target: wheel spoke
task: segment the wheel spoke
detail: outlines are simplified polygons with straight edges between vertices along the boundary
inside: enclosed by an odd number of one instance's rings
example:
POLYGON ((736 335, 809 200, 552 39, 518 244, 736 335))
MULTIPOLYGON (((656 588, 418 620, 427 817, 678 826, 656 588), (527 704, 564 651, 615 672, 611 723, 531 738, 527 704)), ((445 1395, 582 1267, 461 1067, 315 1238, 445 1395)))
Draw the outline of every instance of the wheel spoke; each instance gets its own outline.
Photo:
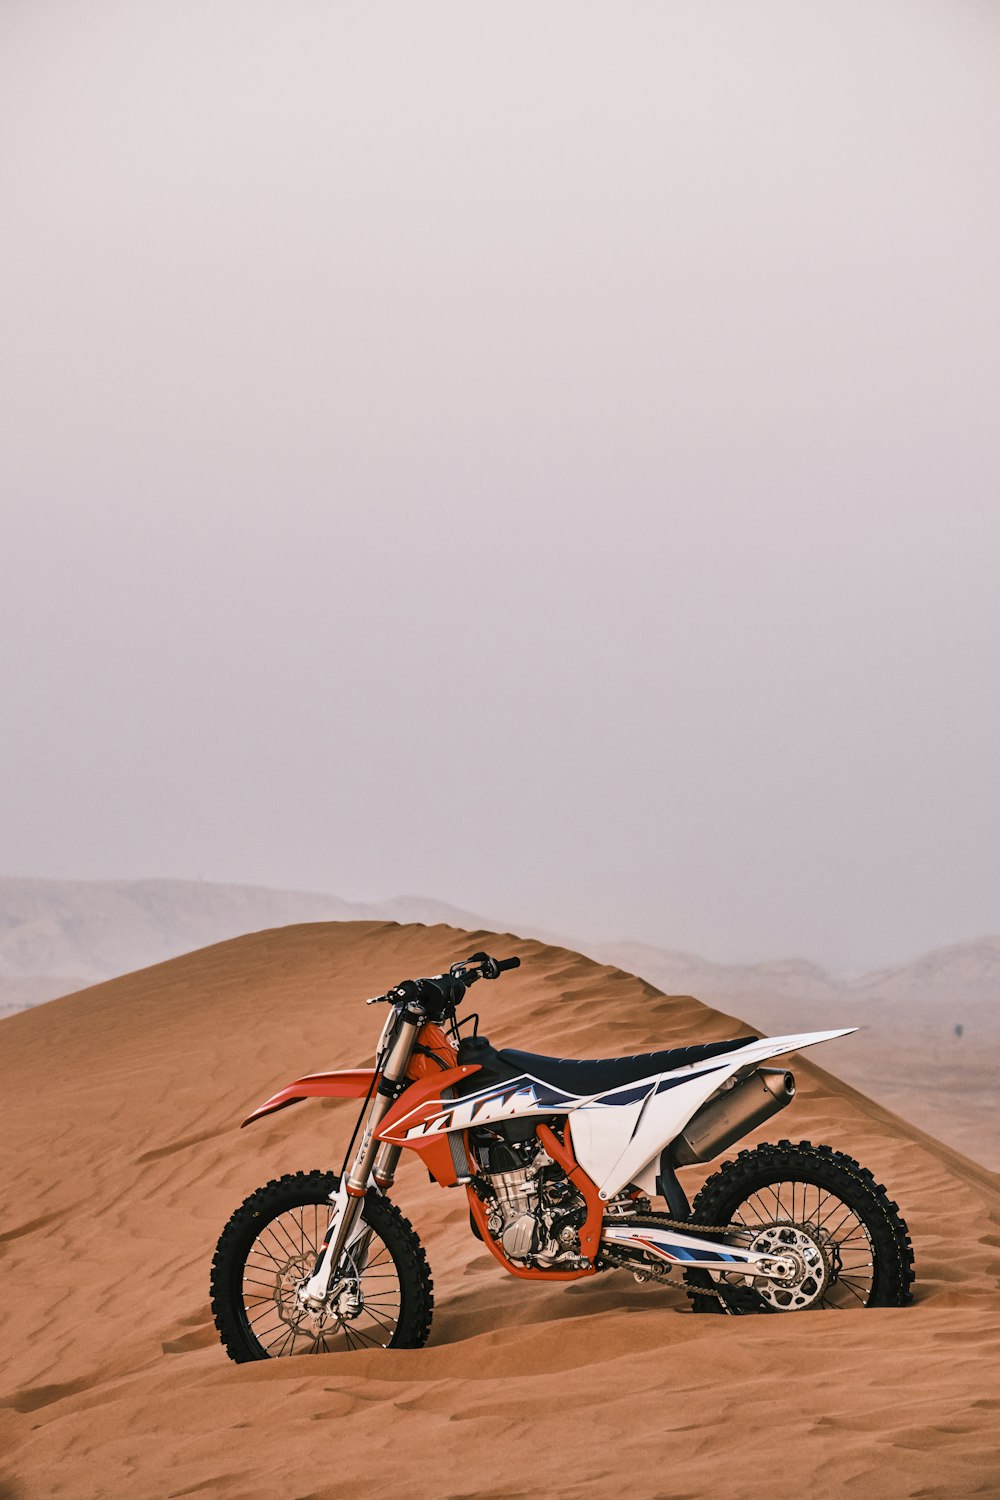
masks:
POLYGON ((257 1335, 260 1340, 269 1339, 268 1343, 264 1344, 264 1348, 271 1349, 280 1341, 287 1337, 288 1329, 286 1324, 279 1320, 279 1322, 276 1326, 265 1331, 264 1333, 257 1335))
POLYGON ((835 1199, 832 1195, 828 1195, 832 1200, 832 1205, 823 1217, 817 1223, 817 1228, 825 1229, 828 1234, 833 1235, 840 1226, 852 1215, 853 1211, 839 1199, 835 1199), (835 1229, 831 1230, 827 1228, 828 1222, 839 1210, 843 1211, 835 1229))
POLYGON ((287 1324, 286 1320, 281 1317, 280 1309, 277 1303, 273 1299, 267 1301, 256 1315, 249 1319, 251 1325, 259 1323, 266 1319, 267 1317, 277 1315, 280 1322, 287 1324))
MULTIPOLYGON (((284 1221, 284 1217, 273 1221, 273 1225, 276 1231, 280 1230, 280 1234, 288 1248, 288 1250, 293 1256, 298 1257, 300 1253, 299 1247, 296 1245, 288 1226, 284 1221)), ((291 1218, 294 1225, 294 1210, 287 1217, 291 1218)))
POLYGON ((288 1328, 279 1346, 275 1357, 282 1357, 289 1344, 290 1338, 294 1343, 294 1328, 288 1328))
POLYGON ((351 1324, 351 1330, 354 1336, 361 1342, 363 1346, 382 1347, 373 1337, 355 1324, 351 1324))
POLYGON ((810 1222, 815 1222, 818 1228, 822 1223, 823 1206, 830 1195, 825 1189, 818 1189, 817 1198, 817 1203, 815 1211, 811 1217, 810 1222))
POLYGON ((268 1337, 273 1334, 277 1334, 279 1330, 284 1326, 282 1321, 279 1317, 279 1321, 267 1329, 261 1330, 254 1329, 255 1336, 259 1340, 268 1337))
POLYGON ((267 1226, 267 1231, 273 1238, 280 1251, 287 1259, 289 1255, 298 1259, 299 1252, 293 1241, 283 1221, 280 1217, 267 1226), (280 1230, 280 1237, 277 1231, 280 1230))
POLYGON ((838 1243, 842 1250, 846 1246, 856 1243, 859 1248, 870 1248, 871 1241, 868 1232, 859 1221, 858 1227, 848 1235, 839 1237, 838 1243))
POLYGON ((366 1304, 364 1312, 372 1319, 391 1335, 394 1332, 397 1325, 397 1320, 393 1319, 390 1324, 380 1317, 366 1304))
POLYGON ((285 1263, 279 1260, 258 1241, 255 1242, 247 1259, 247 1264, 249 1265, 253 1256, 257 1254, 261 1254, 280 1268, 285 1263))

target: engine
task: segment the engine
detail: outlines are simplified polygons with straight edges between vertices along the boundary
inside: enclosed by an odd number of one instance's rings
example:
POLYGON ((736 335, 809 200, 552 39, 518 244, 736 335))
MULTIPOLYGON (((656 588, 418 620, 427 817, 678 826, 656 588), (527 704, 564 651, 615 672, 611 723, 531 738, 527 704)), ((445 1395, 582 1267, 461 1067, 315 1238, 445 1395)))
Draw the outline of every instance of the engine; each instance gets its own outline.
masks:
POLYGON ((561 1167, 550 1158, 535 1136, 527 1140, 506 1139, 496 1131, 477 1131, 474 1146, 482 1174, 494 1193, 488 1220, 489 1232, 511 1260, 523 1265, 551 1268, 576 1269, 588 1264, 580 1255, 579 1229, 588 1215, 584 1196, 566 1179, 561 1167))

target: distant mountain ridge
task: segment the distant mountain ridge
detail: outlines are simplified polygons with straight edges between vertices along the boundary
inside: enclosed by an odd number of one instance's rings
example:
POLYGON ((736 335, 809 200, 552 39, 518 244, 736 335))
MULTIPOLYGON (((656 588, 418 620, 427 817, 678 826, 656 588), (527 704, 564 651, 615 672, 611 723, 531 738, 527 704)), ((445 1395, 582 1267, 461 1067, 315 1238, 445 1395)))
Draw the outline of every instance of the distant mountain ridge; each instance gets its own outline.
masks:
MULTIPOLYGON (((427 897, 398 896, 363 904, 324 894, 209 882, 153 879, 133 881, 64 881, 0 877, 0 990, 21 986, 37 999, 53 984, 52 997, 250 931, 309 921, 380 920, 496 930, 497 920, 427 897)), ((564 937, 520 924, 517 931, 544 941, 582 943, 590 955, 650 978, 667 993, 687 993, 706 998, 750 997, 766 1004, 868 1005, 878 1002, 909 1002, 922 1016, 930 1003, 964 1006, 969 1016, 1000 1013, 1000 936, 989 936, 933 950, 906 963, 850 978, 837 977, 810 960, 791 958, 736 964, 720 963, 695 954, 635 941, 587 943, 579 934, 564 937)))
POLYGON ((65 881, 0 877, 0 1014, 13 1012, 245 933, 305 922, 374 920, 431 925, 442 923, 474 930, 490 926, 486 919, 427 898, 399 896, 380 903, 358 903, 323 894, 206 882, 158 879, 131 881, 65 881))
POLYGON ((599 944, 591 949, 609 963, 643 974, 671 994, 679 989, 705 998, 746 996, 766 1006, 773 1003, 784 1013, 786 1001, 805 1007, 811 1002, 822 1006, 825 1015, 831 1007, 857 1012, 882 1003, 909 1004, 921 1021, 932 1021, 934 1005, 949 1012, 944 1024, 953 1025, 957 1006, 968 1020, 986 1020, 1000 1015, 1000 936, 987 936, 934 950, 903 964, 848 978, 834 976, 815 963, 797 959, 766 961, 744 965, 719 964, 698 956, 638 943, 599 944))

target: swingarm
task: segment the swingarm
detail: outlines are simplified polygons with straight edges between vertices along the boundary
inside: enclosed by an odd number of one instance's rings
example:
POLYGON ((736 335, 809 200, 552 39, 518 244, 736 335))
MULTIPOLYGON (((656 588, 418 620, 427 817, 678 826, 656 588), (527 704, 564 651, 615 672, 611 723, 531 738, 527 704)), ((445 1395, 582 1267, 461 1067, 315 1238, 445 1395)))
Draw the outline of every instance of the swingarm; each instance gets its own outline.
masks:
POLYGON ((664 1270, 676 1264, 686 1269, 703 1269, 718 1272, 729 1270, 741 1272, 746 1276, 780 1282, 794 1282, 803 1274, 798 1252, 783 1253, 770 1247, 757 1249, 737 1243, 735 1233, 712 1240, 674 1227, 667 1228, 648 1223, 635 1225, 618 1222, 605 1222, 601 1245, 612 1248, 638 1267, 651 1262, 664 1270))

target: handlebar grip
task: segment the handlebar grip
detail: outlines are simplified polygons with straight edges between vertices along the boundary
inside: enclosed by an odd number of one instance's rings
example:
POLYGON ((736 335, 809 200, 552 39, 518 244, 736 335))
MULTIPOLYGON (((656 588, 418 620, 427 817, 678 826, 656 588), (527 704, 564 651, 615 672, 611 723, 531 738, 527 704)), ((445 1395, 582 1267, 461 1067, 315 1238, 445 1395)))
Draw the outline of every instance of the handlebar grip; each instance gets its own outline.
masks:
POLYGON ((521 961, 519 957, 513 957, 497 961, 497 969, 498 973, 519 968, 521 961))

